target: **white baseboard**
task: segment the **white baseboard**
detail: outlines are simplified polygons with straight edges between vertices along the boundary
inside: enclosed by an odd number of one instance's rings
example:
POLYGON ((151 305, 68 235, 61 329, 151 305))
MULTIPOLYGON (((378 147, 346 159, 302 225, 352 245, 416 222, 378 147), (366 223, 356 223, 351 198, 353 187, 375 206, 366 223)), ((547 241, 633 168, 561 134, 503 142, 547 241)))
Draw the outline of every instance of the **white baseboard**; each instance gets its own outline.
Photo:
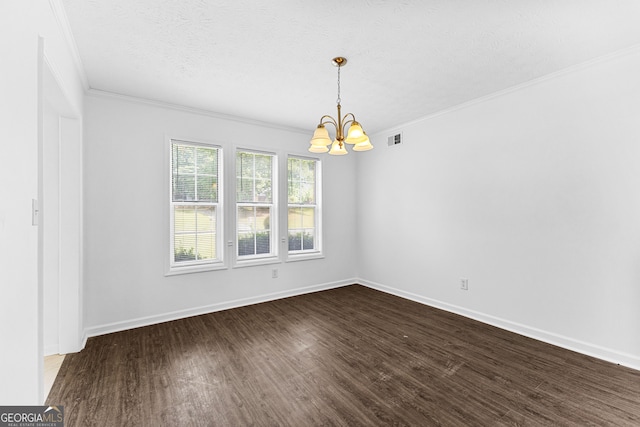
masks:
POLYGON ((84 348, 89 337, 97 336, 160 323, 181 319, 254 304, 310 293, 336 288, 358 283, 356 279, 328 283, 255 296, 253 297, 234 300, 203 306, 156 315, 90 327, 85 329, 82 346, 84 348))
POLYGON ((86 346, 87 341, 89 336, 86 329, 84 330, 83 330, 81 346, 80 350, 84 349, 86 346))
MULTIPOLYGON (((426 297, 362 279, 353 279, 316 285, 219 303, 140 318, 100 325, 85 329, 82 344, 83 349, 89 337, 102 335, 154 324, 255 304, 325 290, 346 286, 356 283, 374 289, 469 318, 515 333, 573 351, 638 370, 640 370, 640 357, 535 328, 426 297)), ((45 354, 55 354, 54 349, 45 348, 45 354)))
POLYGON ((429 298, 366 280, 361 279, 356 283, 387 293, 440 309, 469 318, 512 332, 550 344, 583 354, 638 370, 640 370, 640 357, 571 338, 507 320, 429 298))

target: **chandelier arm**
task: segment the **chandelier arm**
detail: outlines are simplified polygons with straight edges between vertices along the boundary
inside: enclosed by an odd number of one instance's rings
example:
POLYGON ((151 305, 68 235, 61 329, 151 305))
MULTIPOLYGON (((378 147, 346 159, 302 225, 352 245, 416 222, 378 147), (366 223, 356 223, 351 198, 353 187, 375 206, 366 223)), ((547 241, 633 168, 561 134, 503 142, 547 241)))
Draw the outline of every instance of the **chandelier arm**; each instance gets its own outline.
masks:
POLYGON ((355 121, 356 121, 355 117, 353 113, 348 113, 344 115, 343 120, 345 120, 349 117, 351 117, 351 118, 350 122, 355 121))
POLYGON ((320 124, 324 125, 327 124, 332 124, 337 130, 338 124, 337 122, 332 116, 328 115, 323 115, 320 120, 320 124), (329 119, 326 121, 324 121, 324 119, 329 119))

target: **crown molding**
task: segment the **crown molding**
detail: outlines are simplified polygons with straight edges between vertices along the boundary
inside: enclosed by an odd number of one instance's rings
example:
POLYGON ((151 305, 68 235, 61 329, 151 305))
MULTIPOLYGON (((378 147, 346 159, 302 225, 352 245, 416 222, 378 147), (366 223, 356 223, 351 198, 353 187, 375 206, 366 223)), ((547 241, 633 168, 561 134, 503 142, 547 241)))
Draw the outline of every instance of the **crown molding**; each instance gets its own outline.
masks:
POLYGON ((510 87, 454 106, 414 120, 403 123, 393 127, 376 132, 371 136, 375 137, 384 136, 411 126, 454 112, 504 96, 542 83, 551 80, 575 73, 592 67, 604 63, 620 58, 640 53, 640 43, 626 48, 607 54, 592 59, 537 78, 510 87))
POLYGON ((82 62, 77 45, 69 24, 65 9, 61 3, 61 0, 49 0, 49 4, 50 6, 56 21, 63 35, 75 66, 78 76, 85 91, 87 91, 90 87, 83 63, 82 62))
POLYGON ((135 103, 184 112, 194 114, 251 125, 297 133, 305 134, 309 133, 308 129, 303 129, 295 127, 283 125, 237 116, 217 112, 168 102, 143 98, 90 88, 86 92, 86 96, 111 99, 115 99, 131 103, 135 103))

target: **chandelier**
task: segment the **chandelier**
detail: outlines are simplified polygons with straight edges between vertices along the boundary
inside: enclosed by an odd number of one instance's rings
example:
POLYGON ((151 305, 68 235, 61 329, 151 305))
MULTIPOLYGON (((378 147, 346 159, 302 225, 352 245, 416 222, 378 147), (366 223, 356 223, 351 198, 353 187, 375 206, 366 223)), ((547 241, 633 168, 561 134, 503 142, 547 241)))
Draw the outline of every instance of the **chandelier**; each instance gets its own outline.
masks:
POLYGON ((311 145, 309 151, 315 153, 324 153, 329 152, 330 155, 346 155, 348 152, 345 147, 345 143, 354 145, 352 151, 366 151, 373 148, 368 137, 352 113, 348 113, 341 117, 340 78, 340 70, 347 62, 346 58, 342 57, 337 57, 332 60, 333 65, 338 67, 337 92, 337 120, 329 115, 322 116, 310 142, 311 145), (326 124, 332 124, 336 130, 336 139, 332 142, 328 131, 325 127, 326 124), (350 125, 345 139, 345 127, 350 124, 350 125))

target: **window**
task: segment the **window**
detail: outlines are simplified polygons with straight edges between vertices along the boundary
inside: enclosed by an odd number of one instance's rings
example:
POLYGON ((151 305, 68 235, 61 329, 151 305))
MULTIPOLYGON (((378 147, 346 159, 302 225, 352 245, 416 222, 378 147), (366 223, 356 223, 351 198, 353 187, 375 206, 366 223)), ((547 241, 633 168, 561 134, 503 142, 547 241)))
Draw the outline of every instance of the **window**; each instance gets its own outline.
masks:
POLYGON ((284 261, 278 257, 287 240, 287 260, 293 261, 322 257, 321 210, 321 164, 320 160, 299 156, 288 156, 286 174, 287 200, 277 194, 285 191, 285 177, 284 162, 279 162, 276 153, 249 149, 236 149, 234 155, 223 160, 223 148, 208 143, 168 138, 170 202, 168 266, 167 275, 171 275, 226 268, 225 258, 232 259, 234 266, 241 267, 284 261), (225 184, 231 192, 225 194, 225 184), (283 224, 286 217, 289 225, 283 224), (235 222, 224 219, 235 218, 235 222), (228 235, 235 234, 235 240, 228 235))
POLYGON ((200 266, 222 262, 221 239, 221 222, 220 217, 222 211, 220 189, 222 188, 220 168, 221 149, 208 145, 176 140, 171 140, 171 172, 170 221, 171 233, 170 256, 170 268, 179 267, 200 266))
POLYGON ((319 188, 320 164, 319 160, 293 157, 288 157, 288 248, 289 254, 301 254, 320 251, 319 233, 320 227, 319 223, 320 219, 320 193, 319 188))
POLYGON ((274 181, 276 158, 273 154, 245 151, 237 151, 236 156, 236 232, 237 252, 238 260, 246 260, 276 256, 275 234, 275 223, 277 219, 274 189, 278 188, 274 181))

